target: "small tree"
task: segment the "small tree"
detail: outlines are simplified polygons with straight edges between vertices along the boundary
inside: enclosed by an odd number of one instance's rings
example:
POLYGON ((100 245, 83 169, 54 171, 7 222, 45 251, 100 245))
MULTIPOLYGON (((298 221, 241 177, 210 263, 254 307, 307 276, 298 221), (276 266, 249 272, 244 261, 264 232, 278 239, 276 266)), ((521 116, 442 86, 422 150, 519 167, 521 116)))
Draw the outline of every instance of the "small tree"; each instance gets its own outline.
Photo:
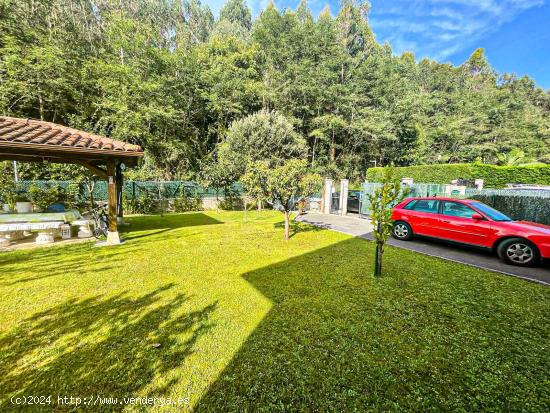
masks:
POLYGON ((303 200, 312 195, 320 189, 321 183, 321 176, 317 174, 309 173, 307 166, 307 161, 303 160, 291 159, 276 167, 270 167, 268 162, 264 161, 259 161, 251 163, 247 166, 247 171, 243 177, 242 182, 249 195, 256 197, 262 197, 275 208, 284 213, 285 219, 285 238, 287 241, 290 237, 290 214, 298 202, 303 200))
POLYGON ((0 201, 8 205, 10 210, 15 209, 15 205, 18 195, 17 186, 11 173, 8 163, 4 163, 0 162, 0 201))
POLYGON ((382 260, 385 244, 392 233, 393 225, 391 218, 393 206, 400 202, 406 195, 409 191, 401 191, 401 185, 398 177, 396 177, 392 167, 385 168, 382 186, 375 189, 374 193, 369 196, 372 223, 374 228, 373 233, 376 244, 374 276, 380 276, 382 271, 382 260))
POLYGON ((308 150, 306 142, 300 134, 296 132, 291 121, 281 114, 275 111, 262 110, 233 122, 230 127, 223 141, 219 146, 217 161, 225 167, 230 166, 240 178, 246 171, 246 167, 249 162, 268 161, 271 166, 279 166, 289 159, 303 159, 307 157, 308 150))
POLYGON ((203 163, 199 176, 199 183, 205 187, 216 189, 216 199, 218 199, 219 192, 222 188, 225 196, 232 196, 230 188, 232 184, 238 180, 238 174, 235 170, 235 166, 224 160, 212 161, 214 160, 209 160, 203 163))

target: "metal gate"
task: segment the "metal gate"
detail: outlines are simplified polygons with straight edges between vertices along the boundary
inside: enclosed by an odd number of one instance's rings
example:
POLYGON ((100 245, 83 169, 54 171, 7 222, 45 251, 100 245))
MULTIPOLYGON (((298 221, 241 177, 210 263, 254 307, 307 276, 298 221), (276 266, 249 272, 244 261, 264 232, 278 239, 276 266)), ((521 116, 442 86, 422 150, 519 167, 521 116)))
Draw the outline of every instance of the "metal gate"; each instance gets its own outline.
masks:
POLYGON ((340 193, 338 192, 333 192, 331 196, 330 213, 333 214, 339 214, 340 212, 340 193))

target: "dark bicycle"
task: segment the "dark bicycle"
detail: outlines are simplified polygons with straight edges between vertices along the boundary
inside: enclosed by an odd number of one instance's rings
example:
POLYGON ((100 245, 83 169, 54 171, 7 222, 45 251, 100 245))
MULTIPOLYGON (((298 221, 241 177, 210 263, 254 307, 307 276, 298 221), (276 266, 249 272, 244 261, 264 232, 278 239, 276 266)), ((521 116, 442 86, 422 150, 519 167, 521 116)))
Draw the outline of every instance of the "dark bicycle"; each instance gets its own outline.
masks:
POLYGON ((99 238, 103 236, 107 236, 108 232, 108 228, 109 220, 108 215, 106 209, 106 205, 99 205, 87 212, 86 215, 90 215, 93 222, 93 233, 94 237, 99 238))

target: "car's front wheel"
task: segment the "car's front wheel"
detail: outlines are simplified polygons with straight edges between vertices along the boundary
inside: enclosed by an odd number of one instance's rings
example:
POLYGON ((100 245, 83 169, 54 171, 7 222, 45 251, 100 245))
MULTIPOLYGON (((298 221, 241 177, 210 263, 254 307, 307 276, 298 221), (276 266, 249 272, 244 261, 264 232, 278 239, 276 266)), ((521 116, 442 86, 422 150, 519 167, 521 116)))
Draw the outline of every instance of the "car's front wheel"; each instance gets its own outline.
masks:
POLYGON ((539 252, 535 245, 525 239, 519 238, 511 238, 500 243, 497 249, 497 253, 502 260, 509 264, 520 266, 531 266, 536 264, 539 260, 539 252))
POLYGON ((402 221, 398 221, 394 223, 393 232, 392 230, 393 237, 399 240, 408 240, 412 238, 413 234, 411 226, 407 223, 402 221))

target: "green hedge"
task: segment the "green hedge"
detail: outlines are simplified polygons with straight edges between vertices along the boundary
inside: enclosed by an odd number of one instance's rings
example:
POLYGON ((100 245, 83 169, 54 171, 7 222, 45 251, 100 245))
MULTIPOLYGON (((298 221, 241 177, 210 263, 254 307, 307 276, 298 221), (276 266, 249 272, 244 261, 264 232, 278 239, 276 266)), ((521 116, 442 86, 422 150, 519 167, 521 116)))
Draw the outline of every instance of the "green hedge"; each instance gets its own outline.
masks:
MULTIPOLYGON (((516 166, 500 166, 481 164, 436 164, 432 165, 424 165, 404 167, 396 167, 395 170, 399 178, 403 178, 408 177, 413 178, 415 182, 422 183, 434 183, 445 184, 454 179, 484 179, 484 186, 487 188, 503 188, 509 183, 537 184, 542 185, 550 185, 550 165, 516 166)), ((367 169, 367 180, 370 182, 380 182, 383 175, 383 168, 377 167, 367 169)))

